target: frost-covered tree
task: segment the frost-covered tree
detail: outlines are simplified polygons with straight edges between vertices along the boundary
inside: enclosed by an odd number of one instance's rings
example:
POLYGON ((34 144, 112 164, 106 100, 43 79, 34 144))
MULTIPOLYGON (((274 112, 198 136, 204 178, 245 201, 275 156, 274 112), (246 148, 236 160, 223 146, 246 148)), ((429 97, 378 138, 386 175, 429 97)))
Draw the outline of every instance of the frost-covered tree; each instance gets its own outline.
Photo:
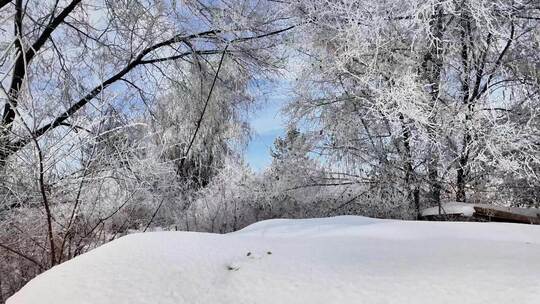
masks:
POLYGON ((442 199, 465 201, 468 195, 476 200, 490 201, 491 196, 486 193, 502 186, 501 177, 509 174, 537 181, 537 173, 532 170, 539 163, 538 126, 539 79, 538 74, 538 45, 539 11, 535 1, 346 1, 323 1, 293 3, 304 24, 299 46, 299 58, 308 64, 299 74, 295 99, 288 108, 294 119, 309 121, 314 129, 321 129, 320 152, 333 167, 360 183, 367 183, 381 203, 391 201, 397 204, 408 202, 413 217, 422 206, 439 204, 442 199))
POLYGON ((313 171, 317 169, 317 164, 309 155, 312 149, 312 145, 310 143, 310 139, 296 128, 290 128, 286 133, 284 137, 279 137, 274 141, 274 145, 271 149, 272 162, 268 171, 273 175, 276 180, 282 180, 281 183, 287 183, 291 187, 298 183, 301 179, 309 180, 313 178, 313 171))

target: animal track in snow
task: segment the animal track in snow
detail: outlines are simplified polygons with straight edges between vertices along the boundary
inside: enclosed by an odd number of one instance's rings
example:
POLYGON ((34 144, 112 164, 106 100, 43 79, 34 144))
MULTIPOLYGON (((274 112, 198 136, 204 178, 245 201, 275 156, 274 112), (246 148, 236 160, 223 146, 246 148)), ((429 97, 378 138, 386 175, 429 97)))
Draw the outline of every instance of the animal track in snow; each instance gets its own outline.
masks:
POLYGON ((227 264, 226 268, 230 271, 237 271, 241 268, 246 264, 252 262, 249 260, 257 260, 261 259, 266 256, 272 255, 272 251, 266 251, 265 253, 261 253, 253 252, 250 251, 246 253, 244 257, 238 258, 227 264))

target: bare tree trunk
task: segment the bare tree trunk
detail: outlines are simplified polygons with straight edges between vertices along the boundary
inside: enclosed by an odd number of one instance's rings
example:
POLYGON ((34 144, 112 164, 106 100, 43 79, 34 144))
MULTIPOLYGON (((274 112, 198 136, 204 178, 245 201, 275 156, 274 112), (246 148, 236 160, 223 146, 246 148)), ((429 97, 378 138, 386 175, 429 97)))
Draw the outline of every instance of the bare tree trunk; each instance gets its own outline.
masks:
POLYGON ((417 183, 416 174, 413 165, 413 159, 411 147, 411 132, 409 127, 405 123, 403 114, 400 114, 400 119, 402 124, 403 144, 405 151, 405 183, 408 188, 407 194, 412 210, 414 210, 416 220, 420 217, 421 210, 420 205, 420 192, 417 183))
POLYGON ((461 57, 463 70, 462 73, 462 93, 463 97, 462 102, 466 108, 464 124, 464 132, 462 142, 462 146, 458 161, 456 183, 456 201, 462 202, 466 202, 466 185, 469 180, 467 168, 470 160, 470 148, 472 139, 470 123, 473 117, 476 102, 487 90, 491 81, 502 63, 513 41, 515 29, 514 24, 510 22, 510 36, 501 52, 499 54, 491 71, 487 72, 488 56, 489 49, 492 43, 493 35, 488 33, 484 44, 478 43, 473 43, 473 28, 471 28, 471 18, 470 13, 462 4, 461 22, 461 40, 462 46, 461 57), (475 56, 475 50, 479 53, 475 56), (474 74, 470 73, 474 70, 474 74))
MULTIPOLYGON (((436 15, 432 16, 430 22, 430 30, 433 41, 427 52, 425 53, 422 65, 425 80, 428 84, 428 88, 431 100, 431 106, 433 110, 437 105, 439 101, 439 91, 442 66, 442 54, 440 54, 442 48, 443 28, 443 10, 441 5, 437 4, 435 9, 436 15)), ((429 118, 429 123, 428 130, 430 138, 430 144, 428 154, 428 160, 427 164, 428 168, 429 189, 428 200, 431 205, 440 205, 440 200, 441 186, 438 173, 439 157, 435 144, 436 140, 436 133, 435 126, 437 123, 436 111, 432 110, 429 118)))
POLYGON ((462 96, 463 105, 468 107, 464 123, 464 132, 462 144, 462 149, 458 161, 456 187, 456 202, 466 202, 465 184, 466 184, 465 170, 468 160, 468 147, 470 140, 470 134, 468 128, 468 122, 470 119, 469 107, 470 91, 470 82, 469 49, 469 43, 471 26, 466 9, 463 8, 460 21, 461 27, 461 58, 463 70, 462 73, 462 96))
POLYGON ((43 154, 38 142, 37 139, 34 139, 35 145, 38 153, 39 169, 39 186, 46 217, 47 223, 47 230, 49 242, 50 256, 50 267, 56 265, 56 249, 54 240, 54 236, 52 222, 52 214, 46 191, 45 180, 44 175, 45 175, 43 154))

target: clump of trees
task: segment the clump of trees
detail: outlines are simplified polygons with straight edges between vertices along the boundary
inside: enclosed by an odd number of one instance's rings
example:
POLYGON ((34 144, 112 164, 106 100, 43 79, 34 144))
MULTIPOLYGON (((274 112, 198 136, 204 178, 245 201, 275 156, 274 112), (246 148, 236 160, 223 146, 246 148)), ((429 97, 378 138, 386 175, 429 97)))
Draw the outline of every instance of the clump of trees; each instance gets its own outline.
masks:
POLYGON ((302 56, 309 63, 300 74, 295 99, 288 107, 293 119, 313 122, 311 132, 318 140, 317 151, 337 169, 336 178, 341 179, 346 175, 369 190, 370 200, 377 199, 380 204, 409 202, 409 217, 417 216, 421 208, 436 205, 444 200, 515 204, 537 204, 539 151, 538 112, 540 88, 539 61, 539 9, 536 1, 410 1, 317 1, 297 3, 296 10, 305 21, 302 56))

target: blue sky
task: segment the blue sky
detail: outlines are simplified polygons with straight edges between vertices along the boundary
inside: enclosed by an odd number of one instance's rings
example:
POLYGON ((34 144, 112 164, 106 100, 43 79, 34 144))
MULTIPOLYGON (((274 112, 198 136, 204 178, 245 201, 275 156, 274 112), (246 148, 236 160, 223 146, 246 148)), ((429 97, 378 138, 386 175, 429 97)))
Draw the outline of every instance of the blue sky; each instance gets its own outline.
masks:
POLYGON ((290 87, 286 81, 279 81, 273 84, 265 83, 263 87, 259 88, 263 91, 258 102, 260 108, 252 113, 249 120, 253 131, 252 139, 248 146, 245 156, 250 167, 256 171, 260 171, 267 167, 271 162, 270 150, 276 137, 281 136, 285 133, 286 125, 286 120, 281 111, 282 106, 289 100, 290 96, 289 92, 290 87))

